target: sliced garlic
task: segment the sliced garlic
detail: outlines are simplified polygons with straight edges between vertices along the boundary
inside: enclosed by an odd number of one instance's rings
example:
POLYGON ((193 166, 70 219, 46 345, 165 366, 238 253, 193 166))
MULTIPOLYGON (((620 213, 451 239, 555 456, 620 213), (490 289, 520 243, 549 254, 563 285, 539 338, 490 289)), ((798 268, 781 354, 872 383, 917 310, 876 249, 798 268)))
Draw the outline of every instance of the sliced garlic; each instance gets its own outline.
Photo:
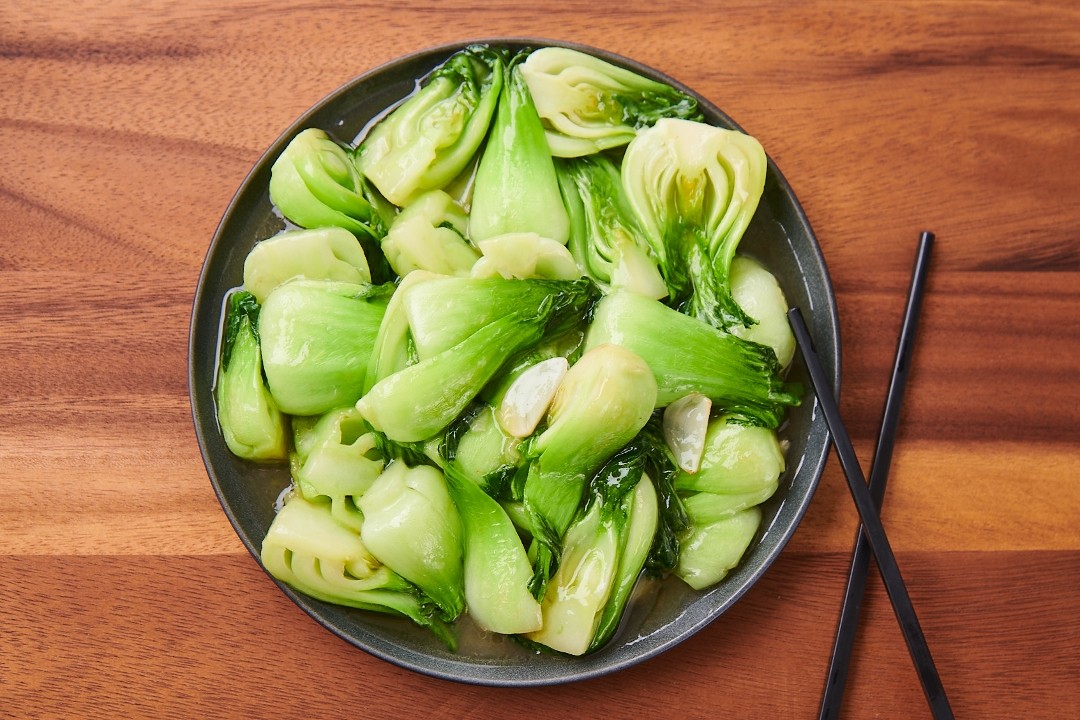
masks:
POLYGON ((514 437, 523 438, 532 434, 549 407, 561 382, 569 367, 568 361, 562 357, 554 357, 540 362, 524 371, 507 389, 496 412, 496 418, 504 430, 514 437))
POLYGON ((711 399, 699 393, 692 393, 673 402, 665 409, 663 417, 663 433, 668 446, 671 450, 680 469, 691 474, 698 472, 704 450, 705 438, 711 410, 711 399))

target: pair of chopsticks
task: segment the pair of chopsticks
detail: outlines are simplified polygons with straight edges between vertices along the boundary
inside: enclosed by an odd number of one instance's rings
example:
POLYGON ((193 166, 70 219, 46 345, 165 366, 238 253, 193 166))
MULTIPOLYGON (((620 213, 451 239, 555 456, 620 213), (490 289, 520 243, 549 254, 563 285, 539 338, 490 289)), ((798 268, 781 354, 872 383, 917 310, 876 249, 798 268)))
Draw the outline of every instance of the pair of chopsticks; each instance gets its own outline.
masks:
POLYGON ((840 414, 837 402, 813 347, 809 332, 798 307, 791 308, 788 315, 798 345, 804 360, 862 523, 857 537, 819 717, 823 720, 838 717, 849 666, 871 553, 875 559, 934 717, 939 720, 954 717, 879 515, 884 495, 903 393, 905 386, 934 234, 923 231, 919 244, 889 388, 868 486, 840 414))

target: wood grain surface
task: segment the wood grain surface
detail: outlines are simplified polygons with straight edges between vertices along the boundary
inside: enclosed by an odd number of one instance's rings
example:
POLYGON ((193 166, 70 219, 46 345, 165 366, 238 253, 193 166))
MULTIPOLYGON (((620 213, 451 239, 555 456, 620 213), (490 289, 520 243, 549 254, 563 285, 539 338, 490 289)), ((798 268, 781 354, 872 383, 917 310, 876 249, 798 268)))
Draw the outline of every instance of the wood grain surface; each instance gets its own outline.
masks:
MULTIPOLYGON (((794 187, 819 238, 836 289, 843 339, 842 409, 864 464, 869 466, 919 230, 938 235, 883 518, 958 718, 1080 718, 1080 7, 1072 2, 653 2, 529 4, 500 2, 163 2, 43 0, 0 5, 0 622, 0 718, 134 717, 667 717, 804 718, 816 716, 857 518, 837 463, 832 457, 808 514, 780 560, 733 610, 683 644, 645 663, 601 679, 544 689, 510 690, 456 684, 411 673, 357 650, 318 626, 274 587, 241 545, 216 500, 195 442, 186 383, 188 322, 200 267, 218 221, 251 166, 294 118, 350 78, 398 56, 434 44, 474 38, 532 36, 580 42, 635 58, 697 89, 759 138, 794 187)), ((843 714, 852 718, 930 717, 884 591, 875 577, 871 582, 843 714)))

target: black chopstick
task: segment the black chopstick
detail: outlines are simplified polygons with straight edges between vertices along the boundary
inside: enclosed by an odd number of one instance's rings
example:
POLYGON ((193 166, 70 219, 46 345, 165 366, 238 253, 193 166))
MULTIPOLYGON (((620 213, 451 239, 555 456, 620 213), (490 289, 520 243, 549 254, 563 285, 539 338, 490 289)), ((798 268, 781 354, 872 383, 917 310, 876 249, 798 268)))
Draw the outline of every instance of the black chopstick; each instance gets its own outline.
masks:
MULTIPOLYGON (((880 511, 884 497, 901 407, 919 315, 934 235, 923 231, 919 241, 889 385, 869 479, 869 492, 876 508, 880 511)), ((835 720, 839 717, 868 574, 871 552, 860 523, 856 536, 847 583, 818 720, 835 720)))
POLYGON ((827 424, 850 491, 863 524, 863 531, 868 540, 932 712, 938 720, 954 717, 898 566, 849 437, 839 413, 838 406, 821 365, 812 346, 810 335, 798 307, 793 307, 788 311, 789 320, 827 424))

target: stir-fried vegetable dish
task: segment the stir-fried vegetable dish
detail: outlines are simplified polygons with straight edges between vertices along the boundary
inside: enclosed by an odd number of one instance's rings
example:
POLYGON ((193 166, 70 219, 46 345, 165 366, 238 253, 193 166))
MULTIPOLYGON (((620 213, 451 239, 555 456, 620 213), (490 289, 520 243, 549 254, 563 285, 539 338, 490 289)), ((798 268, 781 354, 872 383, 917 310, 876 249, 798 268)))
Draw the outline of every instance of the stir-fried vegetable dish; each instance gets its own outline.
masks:
POLYGON ((246 257, 242 284, 226 297, 215 397, 222 434, 231 452, 249 462, 285 464, 293 481, 261 545, 262 564, 280 581, 318 600, 407 617, 455 648, 455 622, 466 613, 482 630, 511 636, 527 646, 575 656, 597 651, 616 635, 641 577, 671 578, 698 591, 720 582, 739 562, 761 528, 761 504, 776 492, 787 463, 777 431, 802 390, 784 379, 794 349, 783 291, 765 266, 738 250, 763 194, 768 160, 759 142, 741 132, 706 124, 693 96, 578 50, 552 46, 518 52, 480 45, 457 51, 357 138, 340 138, 314 126, 298 133, 274 162, 268 195, 287 228, 257 243, 246 257))

